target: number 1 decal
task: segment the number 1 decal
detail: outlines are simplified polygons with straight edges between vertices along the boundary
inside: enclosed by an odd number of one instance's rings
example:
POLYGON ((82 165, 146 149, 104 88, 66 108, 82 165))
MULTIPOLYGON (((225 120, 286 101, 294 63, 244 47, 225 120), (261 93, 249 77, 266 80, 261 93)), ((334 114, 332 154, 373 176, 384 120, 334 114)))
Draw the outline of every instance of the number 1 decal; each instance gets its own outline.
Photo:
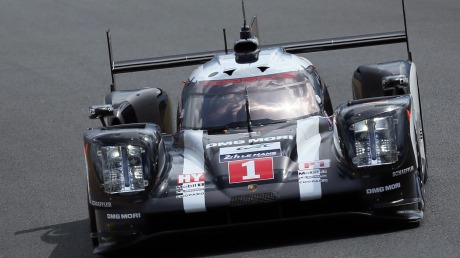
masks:
POLYGON ((242 177, 243 180, 259 179, 260 177, 260 175, 255 173, 255 161, 253 160, 240 164, 244 167, 246 167, 247 172, 245 176, 242 177))
POLYGON ((248 182, 252 181, 274 179, 273 164, 273 158, 259 158, 261 159, 248 160, 244 160, 232 161, 228 163, 229 175, 229 183, 237 183, 248 182))

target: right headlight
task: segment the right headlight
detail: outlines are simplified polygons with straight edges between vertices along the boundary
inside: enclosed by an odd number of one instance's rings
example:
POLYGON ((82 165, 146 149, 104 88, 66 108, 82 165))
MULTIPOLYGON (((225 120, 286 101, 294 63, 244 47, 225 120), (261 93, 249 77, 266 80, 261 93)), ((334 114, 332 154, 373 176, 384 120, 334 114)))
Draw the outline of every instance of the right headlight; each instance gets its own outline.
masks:
POLYGON ((100 156, 102 160, 103 176, 103 181, 104 191, 109 194, 130 192, 143 191, 148 184, 148 180, 144 180, 144 171, 142 154, 145 152, 143 148, 138 146, 129 145, 127 146, 105 146, 101 148, 100 156))
POLYGON ((162 141, 161 130, 156 124, 127 124, 100 128, 91 128, 86 131, 84 135, 85 147, 85 153, 88 170, 88 179, 90 190, 101 191, 106 194, 122 196, 146 196, 147 192, 151 191, 157 181, 165 171, 166 153, 162 141))
POLYGON ((398 161, 395 125, 397 123, 397 119, 393 116, 389 115, 390 116, 375 117, 363 120, 352 124, 350 128, 354 133, 354 157, 352 157, 352 161, 358 168, 363 167, 370 166, 391 164, 398 161))

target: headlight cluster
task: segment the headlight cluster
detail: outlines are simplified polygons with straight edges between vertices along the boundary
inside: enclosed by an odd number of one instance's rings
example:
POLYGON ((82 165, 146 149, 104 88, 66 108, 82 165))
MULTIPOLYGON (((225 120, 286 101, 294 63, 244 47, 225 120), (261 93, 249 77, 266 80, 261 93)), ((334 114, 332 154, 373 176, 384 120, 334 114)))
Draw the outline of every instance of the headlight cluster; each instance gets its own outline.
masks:
POLYGON ((395 125, 395 121, 398 121, 392 116, 385 116, 383 117, 375 117, 357 122, 351 125, 350 130, 354 131, 354 141, 355 155, 352 159, 352 161, 358 168, 362 167, 380 165, 391 164, 398 161, 395 125))
POLYGON ((127 145, 129 146, 105 146, 101 148, 100 154, 102 161, 103 183, 104 191, 109 194, 133 192, 144 191, 146 186, 148 185, 148 180, 144 180, 143 154, 145 150, 138 146, 127 145))
POLYGON ((356 100, 343 104, 336 108, 334 115, 334 143, 335 153, 340 162, 346 166, 352 171, 365 173, 370 172, 371 166, 373 171, 388 171, 400 166, 405 162, 410 162, 415 152, 415 149, 412 132, 413 128, 411 117, 411 102, 412 98, 409 94, 400 96, 384 97, 356 100))

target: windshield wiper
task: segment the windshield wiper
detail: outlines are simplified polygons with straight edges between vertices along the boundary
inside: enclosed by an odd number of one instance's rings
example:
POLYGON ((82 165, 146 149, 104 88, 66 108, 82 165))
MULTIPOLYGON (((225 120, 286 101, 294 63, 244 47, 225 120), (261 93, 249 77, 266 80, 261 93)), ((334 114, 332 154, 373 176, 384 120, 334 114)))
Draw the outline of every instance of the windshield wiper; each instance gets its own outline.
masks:
POLYGON ((247 125, 248 131, 249 133, 253 131, 252 128, 252 126, 250 114, 249 97, 248 95, 247 86, 245 86, 245 103, 246 111, 247 121, 247 125))

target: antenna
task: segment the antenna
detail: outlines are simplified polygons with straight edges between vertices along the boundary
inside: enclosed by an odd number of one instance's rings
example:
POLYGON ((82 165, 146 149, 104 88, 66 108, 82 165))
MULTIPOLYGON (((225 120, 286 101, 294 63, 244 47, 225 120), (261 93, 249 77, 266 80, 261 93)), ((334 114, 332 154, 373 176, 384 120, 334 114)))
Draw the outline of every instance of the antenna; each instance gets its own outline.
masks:
POLYGON ((246 18, 245 11, 244 0, 242 0, 242 11, 243 13, 244 25, 242 26, 246 27, 246 18))
POLYGON ((226 30, 224 27, 223 32, 224 40, 225 50, 225 54, 228 54, 227 42, 226 35, 226 30))
POLYGON ((259 32, 258 25, 257 16, 254 16, 251 22, 250 27, 252 35, 253 35, 259 39, 259 44, 260 42, 259 32))
POLYGON ((410 50, 409 44, 409 40, 407 30, 406 14, 405 9, 405 4, 404 0, 402 0, 403 16, 404 20, 404 24, 406 40, 406 45, 408 56, 408 60, 411 61, 412 61, 412 54, 410 50))
POLYGON ((242 0, 242 5, 243 17, 244 23, 241 29, 240 34, 240 39, 245 39, 245 40, 251 37, 252 36, 251 33, 249 26, 247 26, 246 17, 245 13, 244 0, 242 0))

